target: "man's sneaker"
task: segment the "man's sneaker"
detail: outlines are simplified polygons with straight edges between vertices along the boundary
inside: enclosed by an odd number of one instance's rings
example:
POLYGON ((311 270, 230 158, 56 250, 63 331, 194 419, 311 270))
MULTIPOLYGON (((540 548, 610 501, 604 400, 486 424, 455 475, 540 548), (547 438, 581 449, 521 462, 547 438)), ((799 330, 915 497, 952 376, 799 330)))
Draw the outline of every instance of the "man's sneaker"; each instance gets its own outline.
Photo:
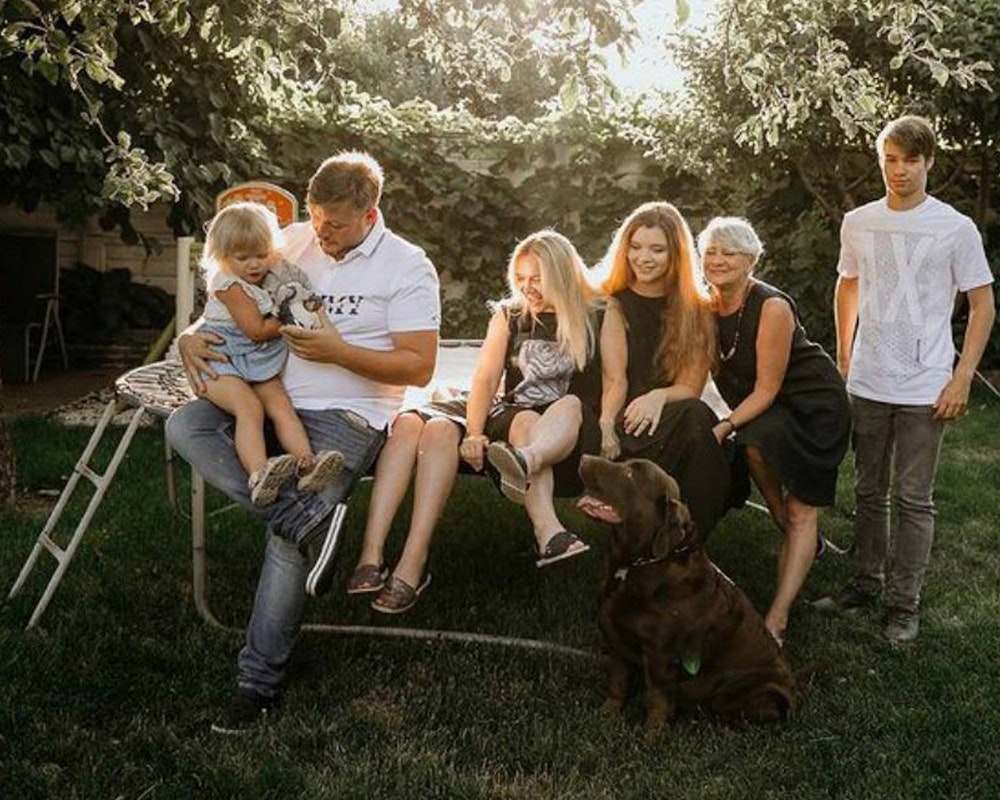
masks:
POLYGON ((346 504, 340 502, 333 511, 330 524, 322 535, 322 540, 310 541, 306 546, 309 553, 315 552, 315 559, 307 576, 305 586, 307 594, 316 597, 322 596, 330 589, 333 579, 335 563, 335 558, 340 531, 347 508, 346 504))
POLYGON ((919 613, 901 608, 889 608, 886 613, 886 624, 883 634, 885 639, 893 645, 911 642, 917 637, 919 629, 919 613))
POLYGON ((241 687, 237 689, 236 693, 222 716, 211 724, 211 732, 226 735, 242 735, 247 733, 258 724, 272 717, 277 708, 278 701, 277 697, 266 697, 251 689, 241 687))
POLYGON ((880 593, 866 588, 856 583, 850 583, 841 590, 838 594, 825 596, 813 602, 813 608, 826 611, 852 612, 864 608, 874 606, 880 593))

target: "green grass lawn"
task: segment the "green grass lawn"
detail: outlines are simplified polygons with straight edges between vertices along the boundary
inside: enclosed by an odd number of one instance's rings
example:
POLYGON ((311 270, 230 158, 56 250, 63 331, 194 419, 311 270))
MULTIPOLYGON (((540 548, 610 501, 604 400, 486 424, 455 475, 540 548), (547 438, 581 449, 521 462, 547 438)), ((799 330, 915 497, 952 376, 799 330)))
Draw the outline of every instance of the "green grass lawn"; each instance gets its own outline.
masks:
MULTIPOLYGON (((202 624, 191 602, 189 525, 165 500, 160 433, 141 431, 38 630, 22 631, 54 563, 50 558, 0 617, 0 798, 488 798, 1000 798, 1000 559, 995 523, 998 512, 1000 400, 976 392, 970 414, 948 432, 939 473, 937 541, 925 593, 921 633, 916 645, 895 651, 880 641, 878 616, 831 617, 800 603, 791 620, 789 650, 794 665, 825 661, 794 720, 778 729, 729 729, 705 717, 685 718, 652 742, 642 737, 637 706, 621 720, 600 715, 602 673, 598 661, 488 646, 304 634, 296 650, 284 712, 275 722, 239 740, 211 735, 208 724, 230 698, 240 635, 202 624)), ((595 622, 598 565, 605 548, 605 530, 568 509, 565 516, 594 547, 591 553, 545 570, 534 569, 526 519, 483 481, 462 479, 441 523, 432 558, 433 583, 413 611, 401 618, 372 613, 363 598, 347 598, 339 589, 309 607, 308 620, 465 630, 545 639, 596 652, 600 644, 595 622)), ((261 527, 240 511, 213 516, 209 532, 212 605, 222 620, 240 627, 248 614, 263 541, 261 527)), ((728 516, 710 541, 712 557, 764 609, 770 598, 778 539, 765 515, 745 510, 728 516)), ((61 487, 90 433, 28 418, 15 427, 22 482, 28 490, 61 487)), ((0 513, 0 586, 6 595, 46 518, 45 506, 0 513)), ((827 556, 812 571, 805 590, 806 600, 838 588, 851 576, 847 557, 827 556)), ((839 510, 824 513, 823 530, 840 546, 850 544, 850 465, 842 474, 839 510)), ((349 516, 338 587, 354 562, 367 488, 362 488, 349 516)))

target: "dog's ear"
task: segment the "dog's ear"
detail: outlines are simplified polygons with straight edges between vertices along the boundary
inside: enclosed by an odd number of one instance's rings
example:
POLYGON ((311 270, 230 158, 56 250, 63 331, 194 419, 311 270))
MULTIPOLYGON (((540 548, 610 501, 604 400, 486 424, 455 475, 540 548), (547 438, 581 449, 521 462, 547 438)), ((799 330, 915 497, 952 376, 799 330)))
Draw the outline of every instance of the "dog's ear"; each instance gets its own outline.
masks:
POLYGON ((666 520, 668 512, 668 503, 670 499, 667 495, 662 495, 657 497, 655 504, 656 508, 657 518, 661 523, 666 520))
POLYGON ((664 501, 665 511, 662 518, 662 523, 654 536, 653 547, 653 554, 657 557, 663 556, 675 549, 687 547, 695 547, 698 542, 697 528, 692 520, 688 507, 681 501, 666 497, 664 501))
POLYGON ((678 533, 676 545, 680 547, 687 546, 694 546, 698 541, 698 531, 686 504, 678 500, 670 500, 673 507, 672 512, 676 519, 676 523, 678 528, 678 533))
POLYGON ((661 557, 673 550, 677 529, 676 517, 671 506, 676 502, 667 495, 662 495, 656 499, 657 518, 659 523, 653 538, 652 551, 654 557, 661 557))

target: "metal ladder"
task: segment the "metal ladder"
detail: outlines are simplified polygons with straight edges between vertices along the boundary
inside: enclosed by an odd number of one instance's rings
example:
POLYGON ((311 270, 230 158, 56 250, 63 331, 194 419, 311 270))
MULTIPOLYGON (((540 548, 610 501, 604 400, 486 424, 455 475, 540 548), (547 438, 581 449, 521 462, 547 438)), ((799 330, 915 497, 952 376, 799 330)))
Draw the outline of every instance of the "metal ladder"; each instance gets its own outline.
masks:
POLYGON ((91 468, 90 461, 113 417, 130 406, 117 397, 109 402, 74 469, 8 596, 8 601, 19 594, 43 551, 49 552, 57 562, 57 566, 31 616, 25 629, 34 627, 45 611, 75 554, 125 455, 139 426, 148 412, 143 406, 137 407, 103 474, 99 474, 91 468), (73 533, 67 546, 63 547, 56 543, 52 535, 81 478, 86 478, 96 489, 73 533))

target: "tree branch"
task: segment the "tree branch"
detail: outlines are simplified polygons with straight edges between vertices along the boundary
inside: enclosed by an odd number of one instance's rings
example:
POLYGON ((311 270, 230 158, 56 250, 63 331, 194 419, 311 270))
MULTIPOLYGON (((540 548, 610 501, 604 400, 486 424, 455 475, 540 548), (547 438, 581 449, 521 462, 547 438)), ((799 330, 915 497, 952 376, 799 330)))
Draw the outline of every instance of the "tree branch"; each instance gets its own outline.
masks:
POLYGON ((807 172, 807 168, 801 156, 792 155, 790 158, 791 162, 805 187, 812 197, 823 209, 826 214, 835 225, 839 225, 843 215, 842 211, 830 203, 823 192, 819 190, 807 172))
POLYGON ((940 183, 935 185, 935 192, 944 192, 955 182, 964 170, 967 160, 966 150, 963 149, 959 154, 958 158, 958 162, 954 170, 940 183))

